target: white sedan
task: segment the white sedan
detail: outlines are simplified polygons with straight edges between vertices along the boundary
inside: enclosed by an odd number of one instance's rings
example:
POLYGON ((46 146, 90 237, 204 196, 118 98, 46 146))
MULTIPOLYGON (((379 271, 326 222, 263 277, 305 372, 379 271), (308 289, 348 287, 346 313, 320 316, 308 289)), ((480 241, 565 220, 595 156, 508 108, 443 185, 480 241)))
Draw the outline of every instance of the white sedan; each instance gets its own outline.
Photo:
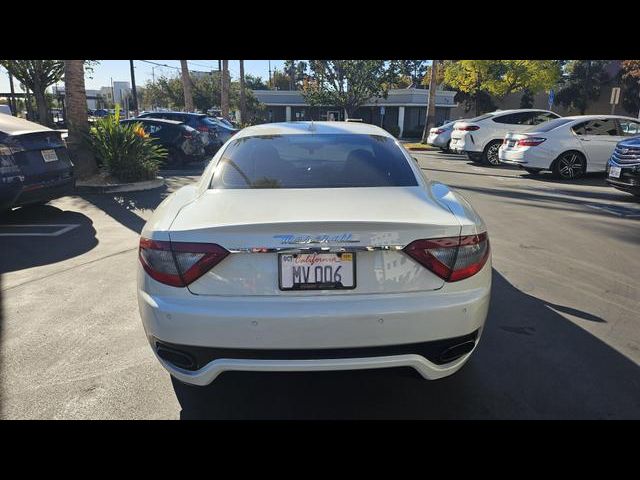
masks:
POLYGON ((498 153, 501 162, 518 166, 530 173, 537 173, 543 170, 551 170, 560 179, 573 179, 578 178, 588 172, 603 172, 618 142, 626 138, 640 134, 640 120, 628 117, 607 115, 585 115, 560 118, 544 123, 521 133, 507 133, 498 153))
POLYGON ((461 119, 446 123, 438 127, 431 128, 427 140, 427 144, 440 148, 443 152, 450 152, 451 150, 450 145, 453 128, 456 122, 460 122, 467 121, 467 119, 461 119))
POLYGON ((197 185, 183 187, 164 200, 144 227, 140 241, 137 295, 140 313, 149 343, 162 365, 179 381, 206 386, 225 370, 304 371, 412 367, 428 380, 454 374, 467 360, 478 343, 488 311, 491 286, 491 259, 489 241, 484 222, 464 198, 444 185, 427 179, 405 149, 389 133, 373 125, 341 122, 298 122, 252 126, 237 133, 213 158, 197 185))

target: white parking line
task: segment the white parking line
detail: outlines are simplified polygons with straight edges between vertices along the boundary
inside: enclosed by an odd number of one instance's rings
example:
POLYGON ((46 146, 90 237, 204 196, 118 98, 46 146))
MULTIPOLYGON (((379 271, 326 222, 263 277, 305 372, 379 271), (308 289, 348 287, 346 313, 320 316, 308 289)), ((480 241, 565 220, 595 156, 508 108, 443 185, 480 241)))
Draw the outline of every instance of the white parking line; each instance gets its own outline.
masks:
POLYGON ((0 225, 0 237, 26 237, 37 236, 56 237, 68 232, 80 226, 80 224, 24 224, 22 225, 0 225), (45 233, 36 231, 37 232, 24 232, 18 233, 14 232, 10 233, 1 233, 3 229, 8 228, 34 228, 36 229, 40 227, 47 227, 51 228, 56 227, 62 227, 52 232, 45 233))

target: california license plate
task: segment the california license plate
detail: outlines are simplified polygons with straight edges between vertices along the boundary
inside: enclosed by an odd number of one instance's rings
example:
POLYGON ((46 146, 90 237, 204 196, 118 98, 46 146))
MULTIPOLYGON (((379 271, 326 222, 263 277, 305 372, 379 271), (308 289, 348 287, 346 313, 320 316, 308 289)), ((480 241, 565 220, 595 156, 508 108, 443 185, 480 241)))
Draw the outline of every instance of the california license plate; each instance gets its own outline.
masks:
POLYGON ((41 151, 43 158, 45 162, 49 162, 58 161, 58 158, 55 150, 53 149, 49 149, 47 150, 43 150, 41 151))
POLYGON ((355 253, 349 252, 340 252, 338 253, 311 253, 279 254, 279 286, 281 290, 335 289, 355 289, 355 253))
POLYGON ((616 178, 620 178, 621 172, 621 167, 611 166, 609 172, 609 177, 616 178))

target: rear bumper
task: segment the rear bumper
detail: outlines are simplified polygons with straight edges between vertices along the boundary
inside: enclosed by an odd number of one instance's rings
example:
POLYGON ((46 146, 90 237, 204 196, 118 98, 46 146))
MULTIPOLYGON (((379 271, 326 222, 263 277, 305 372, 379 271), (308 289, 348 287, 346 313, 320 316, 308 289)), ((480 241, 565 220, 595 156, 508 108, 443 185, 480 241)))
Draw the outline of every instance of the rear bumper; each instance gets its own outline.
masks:
POLYGON ((459 138, 451 138, 451 142, 450 146, 451 150, 457 153, 482 153, 482 146, 476 143, 473 138, 473 134, 467 133, 459 138))
POLYGON ((443 148, 447 147, 447 145, 450 139, 451 138, 445 135, 430 134, 427 140, 427 144, 431 145, 436 147, 443 148))
POLYGON ((75 194, 75 178, 71 177, 65 179, 52 182, 31 184, 25 183, 20 193, 14 202, 14 206, 21 206, 36 203, 45 202, 68 195, 75 194))
POLYGON ((425 378, 433 379, 450 375, 462 366, 471 352, 465 354, 451 362, 439 365, 437 356, 428 355, 422 347, 415 345, 455 338, 480 332, 487 316, 491 286, 491 265, 489 261, 482 271, 465 281, 448 284, 440 290, 397 294, 364 294, 325 296, 232 297, 194 295, 172 287, 175 296, 151 295, 146 291, 159 291, 144 271, 139 273, 138 303, 144 327, 156 356, 156 342, 182 346, 201 347, 206 351, 224 350, 198 361, 195 370, 181 368, 158 356, 159 361, 176 378, 187 383, 206 386, 225 370, 279 371, 367 369, 406 366, 416 368, 425 378), (239 356, 248 357, 241 352, 251 350, 265 352, 257 358, 230 358, 235 348, 239 356), (336 358, 338 351, 353 350, 360 357, 336 358), (330 358, 322 358, 320 350, 324 350, 330 358))
POLYGON ((554 158, 555 158, 554 153, 539 146, 529 148, 513 149, 506 149, 502 146, 501 146, 498 153, 498 157, 501 163, 520 166, 528 168, 544 170, 551 168, 551 164, 554 158))

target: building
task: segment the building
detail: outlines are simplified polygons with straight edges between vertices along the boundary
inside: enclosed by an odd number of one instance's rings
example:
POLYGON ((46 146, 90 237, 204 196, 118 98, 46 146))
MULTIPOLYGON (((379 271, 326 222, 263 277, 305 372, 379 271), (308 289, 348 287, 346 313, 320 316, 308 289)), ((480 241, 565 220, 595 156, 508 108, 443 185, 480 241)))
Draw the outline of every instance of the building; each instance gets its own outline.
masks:
MULTIPOLYGON (((100 91, 91 89, 85 90, 87 99, 87 108, 93 110, 98 108, 97 102, 100 95, 100 91)), ((56 97, 65 95, 65 85, 55 85, 51 87, 52 91, 52 94, 56 97)))
MULTIPOLYGON (((351 116, 368 123, 379 125, 388 130, 398 129, 400 138, 414 138, 421 137, 425 122, 429 89, 406 88, 408 89, 393 89, 388 92, 387 98, 378 98, 370 99, 351 116)), ((266 106, 266 121, 273 122, 315 120, 344 120, 344 111, 336 107, 330 106, 310 106, 305 100, 300 91, 270 90, 253 90, 254 97, 266 106)), ((436 95, 436 124, 441 124, 449 120, 458 119, 452 116, 452 110, 457 106, 454 100, 456 91, 437 90, 436 95)))

